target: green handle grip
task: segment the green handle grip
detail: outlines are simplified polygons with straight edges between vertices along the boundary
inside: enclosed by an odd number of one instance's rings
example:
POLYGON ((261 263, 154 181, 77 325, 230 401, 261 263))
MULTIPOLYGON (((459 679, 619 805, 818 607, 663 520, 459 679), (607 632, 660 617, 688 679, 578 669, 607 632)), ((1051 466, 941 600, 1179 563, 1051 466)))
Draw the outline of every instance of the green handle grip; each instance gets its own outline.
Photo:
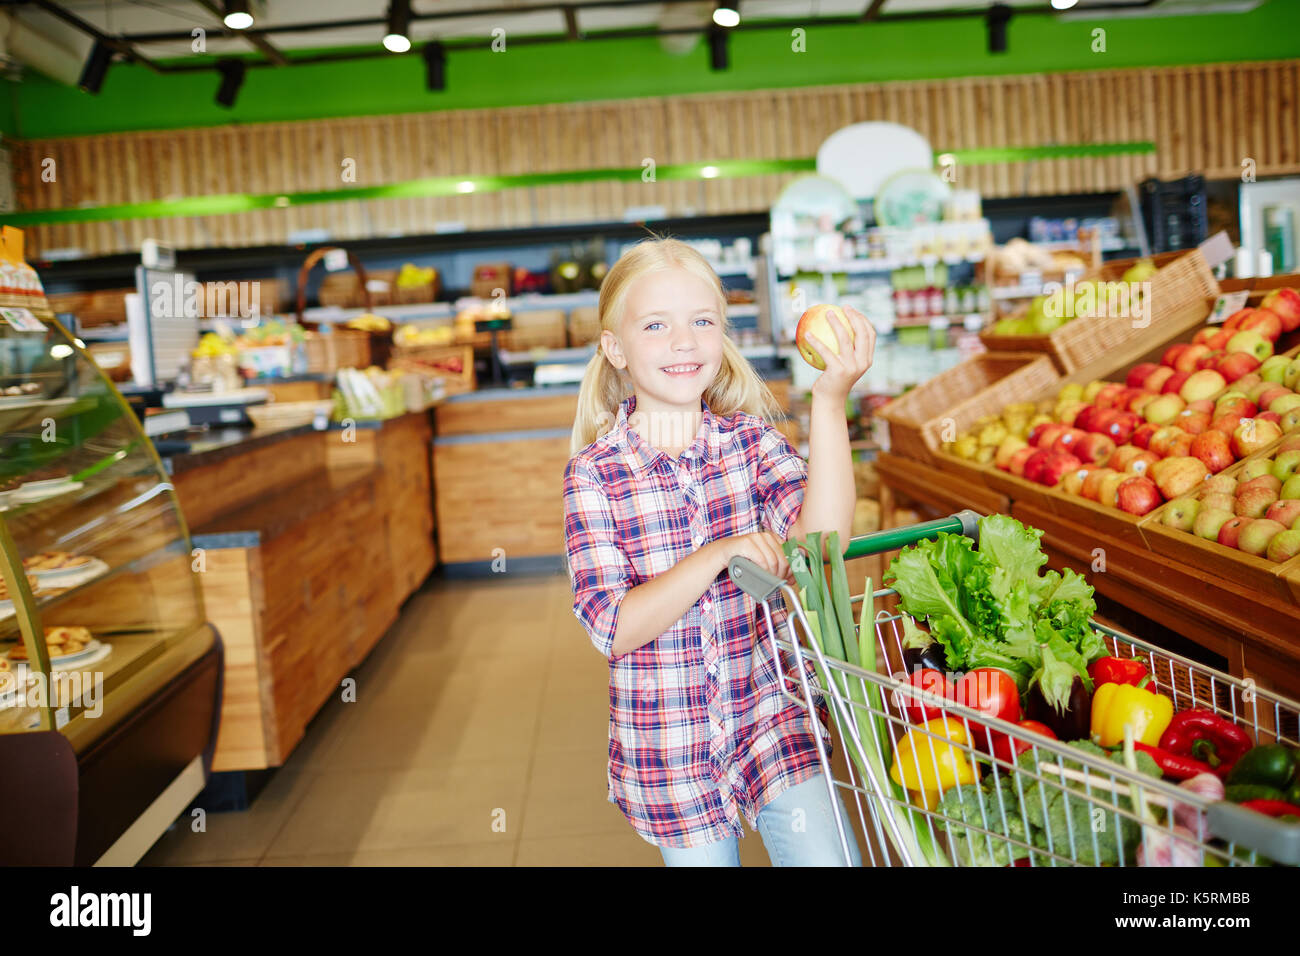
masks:
POLYGON ((949 517, 898 528, 884 530, 852 538, 843 556, 848 559, 887 552, 914 544, 919 541, 934 537, 943 532, 962 534, 977 540, 979 515, 972 510, 964 510, 949 517))

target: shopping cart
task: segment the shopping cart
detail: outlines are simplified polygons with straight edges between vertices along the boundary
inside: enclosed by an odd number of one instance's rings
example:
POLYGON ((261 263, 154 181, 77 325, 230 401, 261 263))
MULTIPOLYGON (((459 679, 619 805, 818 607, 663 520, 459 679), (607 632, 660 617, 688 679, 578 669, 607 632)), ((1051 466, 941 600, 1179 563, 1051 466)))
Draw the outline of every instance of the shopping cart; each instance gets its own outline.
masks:
MULTIPOLYGON (((851 860, 849 841, 860 839, 842 813, 836 790, 851 794, 869 865, 1162 865, 1226 866, 1300 863, 1300 824, 1289 824, 1232 803, 1212 801, 1138 769, 1118 755, 1071 746, 941 698, 907 681, 903 659, 902 613, 892 609, 894 589, 880 589, 851 598, 858 627, 860 667, 825 655, 794 588, 741 557, 729 564, 730 579, 759 603, 783 695, 813 714, 815 698, 827 700, 847 761, 847 780, 836 776, 825 739, 815 734, 845 860, 851 860), (909 792, 889 774, 898 747, 914 775, 955 778, 940 796, 925 786, 909 792), (778 635, 770 603, 780 594, 790 611, 778 635), (925 724, 908 718, 908 708, 928 708, 925 724), (812 661, 815 679, 810 679, 806 661, 812 661), (874 626, 874 639, 860 630, 874 626)), ((1176 710, 1193 707, 1211 710, 1252 731, 1258 743, 1296 744, 1300 734, 1300 704, 1095 622, 1113 656, 1142 659, 1153 677, 1149 688, 1172 698, 1176 710)), ((977 538, 979 515, 967 510, 948 518, 852 538, 845 559, 895 550, 945 532, 977 538)))

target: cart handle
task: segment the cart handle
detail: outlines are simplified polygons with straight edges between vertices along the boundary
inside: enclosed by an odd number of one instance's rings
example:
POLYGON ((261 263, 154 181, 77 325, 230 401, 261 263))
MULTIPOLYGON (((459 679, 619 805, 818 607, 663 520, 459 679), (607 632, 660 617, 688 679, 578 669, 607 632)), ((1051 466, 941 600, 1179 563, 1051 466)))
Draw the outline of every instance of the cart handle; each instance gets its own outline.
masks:
MULTIPOLYGON (((977 540, 979 515, 971 510, 964 510, 949 517, 898 528, 885 530, 852 538, 844 552, 845 560, 885 552, 908 546, 945 532, 965 535, 977 540)), ((728 562, 729 577, 742 591, 759 602, 765 602, 786 582, 770 574, 748 559, 737 556, 728 562)))
POLYGON ((1286 823, 1231 803, 1219 802, 1210 805, 1206 811, 1206 820, 1210 833, 1220 838, 1256 851, 1279 863, 1290 865, 1300 864, 1300 824, 1286 823))

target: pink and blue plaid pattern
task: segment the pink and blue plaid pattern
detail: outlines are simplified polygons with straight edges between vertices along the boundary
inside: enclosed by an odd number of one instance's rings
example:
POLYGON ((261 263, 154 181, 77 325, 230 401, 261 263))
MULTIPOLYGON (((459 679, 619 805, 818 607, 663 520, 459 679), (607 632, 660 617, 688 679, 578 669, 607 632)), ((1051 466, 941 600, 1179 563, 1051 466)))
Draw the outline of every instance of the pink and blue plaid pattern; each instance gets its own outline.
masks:
MULTIPOLYGON (((627 591, 664 572, 710 541, 767 529, 784 540, 801 509, 808 466, 780 432, 752 415, 718 418, 703 404, 703 420, 694 442, 676 462, 652 446, 627 424, 636 399, 623 402, 613 429, 570 459, 564 476, 566 547, 576 615, 610 666, 609 795, 648 843, 685 848, 742 835, 741 813, 754 828, 758 811, 783 791, 821 773, 808 714, 780 695, 759 606, 721 573, 686 615, 657 639, 623 656, 610 656, 621 603, 627 591)), ((780 628, 786 615, 778 600, 773 622, 780 628)))

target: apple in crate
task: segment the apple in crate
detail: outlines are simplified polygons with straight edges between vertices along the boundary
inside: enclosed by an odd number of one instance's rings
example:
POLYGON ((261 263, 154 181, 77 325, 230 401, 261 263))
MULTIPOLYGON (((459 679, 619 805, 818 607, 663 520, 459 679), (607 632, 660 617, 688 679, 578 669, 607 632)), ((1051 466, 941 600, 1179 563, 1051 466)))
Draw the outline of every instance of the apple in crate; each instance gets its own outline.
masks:
POLYGON ((1271 468, 1271 474, 1282 482, 1286 481, 1300 470, 1300 449, 1289 449, 1284 451, 1280 448, 1274 457, 1271 468))
POLYGON ((1129 471, 1131 463, 1141 456, 1151 454, 1131 443, 1117 447, 1104 464, 1119 471, 1129 471))
POLYGON ((1211 350, 1208 345, 1200 344, 1190 344, 1180 353, 1174 363, 1174 367, 1176 371, 1194 372, 1197 367, 1197 362, 1204 356, 1210 354, 1211 350))
POLYGON ((1164 426, 1159 426, 1149 423, 1144 423, 1135 430, 1130 438, 1130 443, 1135 446, 1141 449, 1147 449, 1152 436, 1164 426))
POLYGON ((1228 436, 1220 431, 1211 429, 1194 436, 1188 454, 1198 459, 1211 474, 1216 474, 1233 464, 1236 459, 1232 451, 1228 436))
POLYGON ((1224 389, 1228 384, 1224 376, 1212 368, 1203 368, 1190 375, 1178 392, 1179 396, 1186 402, 1212 398, 1224 389))
POLYGON ((1270 472, 1255 476, 1239 483, 1236 493, 1238 497, 1254 489, 1265 489, 1279 495, 1284 482, 1270 472))
MULTIPOLYGON (((1088 433, 1076 428, 1068 427, 1058 435, 1050 446, 1050 450, 1059 454, 1072 454, 1075 443, 1085 437, 1088 433)), ((1049 447, 1044 444, 1039 447, 1049 447)))
POLYGON ((1072 444, 1071 452, 1083 462, 1098 465, 1106 464, 1116 450, 1116 443, 1108 435, 1089 433, 1072 444))
POLYGON ((1271 342, 1276 342, 1282 332, 1282 323, 1279 317, 1268 308, 1256 308, 1252 314, 1242 321, 1239 327, 1240 330, 1251 330, 1259 332, 1264 338, 1271 342))
POLYGON ((1244 464, 1237 477, 1238 485, 1238 491, 1248 482, 1258 477, 1271 474, 1273 464, 1270 460, 1261 458, 1253 460, 1244 464))
POLYGON ((1281 416, 1300 407, 1300 395, 1290 391, 1288 394, 1280 396, 1273 400, 1268 406, 1268 412, 1274 414, 1281 416))
POLYGON ((1058 420, 1063 424, 1074 427, 1081 427, 1076 424, 1078 416, 1083 410, 1091 407, 1089 404, 1081 401, 1068 401, 1058 405, 1057 416, 1058 420))
POLYGON ((1242 421, 1247 420, 1247 417, 1234 413, 1220 415, 1215 417, 1211 424, 1211 430, 1219 431, 1231 438, 1239 426, 1242 421))
POLYGON ((1254 416, 1257 421, 1266 422, 1270 422, 1281 427, 1281 415, 1273 411, 1267 411, 1258 413, 1254 416))
POLYGON ((1162 459, 1169 457, 1175 442, 1180 436, 1187 434, 1172 424, 1161 427, 1151 438, 1147 449, 1162 459))
POLYGON ((1048 458, 1041 470, 1037 480, 1048 487, 1057 485, 1067 473, 1082 468, 1083 462, 1071 453, 1049 453, 1048 458))
POLYGON ((1238 479, 1233 476, 1216 474, 1207 480, 1203 491, 1207 494, 1220 493, 1234 496, 1238 485, 1238 479))
POLYGON ((1216 368, 1219 362, 1227 353, 1221 350, 1213 350, 1208 353, 1197 360, 1196 365, 1196 370, 1212 370, 1216 368))
POLYGON ((1145 362, 1140 363, 1130 370, 1126 378, 1126 385, 1131 388, 1148 388, 1145 384, 1148 377, 1154 372, 1161 367, 1155 363, 1145 362))
POLYGON ((1261 308, 1269 310, 1279 318, 1283 331, 1290 332, 1300 328, 1300 291, 1292 287, 1285 287, 1271 290, 1261 302, 1261 308))
POLYGON ((1145 515, 1159 506, 1162 500, 1158 489, 1154 482, 1144 476, 1132 476, 1121 482, 1117 487, 1116 493, 1117 505, 1123 511, 1137 515, 1145 515))
POLYGON ((1229 316, 1224 322, 1222 326, 1224 330, 1235 332, 1240 327, 1242 322, 1254 312, 1254 309, 1249 307, 1240 310, 1229 316))
POLYGON ((1217 541, 1221 529, 1226 522, 1234 519, 1233 511, 1222 508, 1210 506, 1208 500, 1202 500, 1193 524, 1192 532, 1199 537, 1211 541, 1217 541))
POLYGON ((1196 457, 1186 456, 1164 458, 1150 466, 1147 473, 1155 482, 1166 499, 1173 499, 1188 494, 1209 476, 1204 465, 1196 457))
POLYGON ((1279 563, 1285 562, 1300 554, 1300 530, 1291 529, 1277 534, 1270 540, 1265 555, 1268 560, 1279 563))
POLYGON ((1190 435, 1195 436, 1205 432, 1210 426, 1212 419, 1211 414, 1207 411, 1194 410, 1190 406, 1185 409, 1173 420, 1172 424, 1178 427, 1190 435))
POLYGON ((1135 429, 1142 423, 1142 419, 1134 413, 1125 411, 1112 410, 1102 413, 1097 422, 1097 431, 1110 437, 1117 445, 1125 443, 1130 439, 1135 429))
POLYGON ((1285 500, 1300 499, 1300 475, 1295 475, 1287 479, 1284 483, 1280 493, 1280 498, 1285 500))
POLYGON ((1161 388, 1161 394, 1177 394, 1185 383, 1192 375, 1194 371, 1190 370, 1188 371, 1176 371, 1166 379, 1161 388))
POLYGON ((1243 419, 1233 432, 1232 447, 1238 458, 1244 458, 1260 450, 1279 438, 1282 434, 1281 426, 1273 422, 1257 416, 1250 419, 1243 419))
POLYGON ((1273 354, 1273 346, 1271 341, 1255 329, 1247 329, 1236 333, 1228 342, 1227 351, 1232 352, 1242 352, 1252 355, 1262 363, 1266 359, 1273 354))
POLYGON ((1186 401, 1178 395, 1172 394, 1166 394, 1158 397, 1143 409, 1143 416, 1147 422, 1162 425, 1171 423, 1186 407, 1186 401))
POLYGON ((1263 518, 1272 504, 1278 501, 1278 492, 1262 487, 1258 487, 1248 490, 1242 490, 1235 499, 1234 513, 1239 516, 1249 518, 1263 518))
POLYGON ((1148 404, 1159 399, 1161 396, 1153 392, 1147 392, 1143 391, 1130 398, 1126 406, 1127 410, 1140 414, 1148 404))
POLYGON ((1115 408, 1124 394, 1126 387, 1118 383, 1105 383, 1092 401, 1098 408, 1105 409, 1115 408))
POLYGON ((1231 515, 1235 513, 1236 502, 1234 495, 1218 492, 1203 492, 1200 499, 1202 508, 1220 509, 1231 515))
POLYGON ((1037 482, 1050 454, 1049 449, 1039 448, 1025 460, 1023 477, 1031 481, 1037 482))
POLYGON ((1115 473, 1104 478, 1099 489, 1098 503, 1110 507, 1118 507, 1118 490, 1121 485, 1132 476, 1121 473, 1115 473))
POLYGON ((1037 424, 1031 429, 1027 438, 1028 444, 1037 448, 1049 448, 1056 438, 1068 427, 1055 422, 1037 424))
POLYGON ((809 335, 815 336, 818 341, 824 344, 821 347, 837 355, 839 354, 838 338, 830 323, 829 319, 832 315, 852 344, 854 337, 852 326, 842 309, 829 305, 814 305, 803 313, 797 325, 795 335, 795 343, 800 354, 809 365, 818 370, 825 370, 826 364, 808 339, 809 335))
POLYGON ((1210 344, 1210 340, 1219 330, 1213 326, 1208 326, 1202 328, 1195 333, 1192 340, 1192 344, 1210 344))
POLYGON ((1087 466, 1070 472, 1063 477, 1059 486, 1059 489, 1066 493, 1076 495, 1082 495, 1082 487, 1084 481, 1092 469, 1087 466))
POLYGON ((1279 399, 1295 393, 1283 385, 1275 384, 1263 389, 1255 400, 1258 406, 1262 409, 1272 410, 1271 405, 1279 399))
POLYGON ((1227 343, 1235 332, 1231 330, 1227 330, 1220 327, 1205 343, 1212 349, 1218 351, 1225 351, 1227 343))
POLYGON ((1292 360, 1285 355, 1274 355, 1263 361, 1258 370, 1261 380, 1280 384, 1284 383, 1286 369, 1292 360))
POLYGON ((1230 397, 1226 396, 1217 402, 1213 414, 1214 419, 1227 415, 1235 415, 1241 418, 1250 418, 1259 411, 1259 407, 1248 398, 1239 395, 1230 397))
POLYGON ((1152 453, 1148 451, 1142 451, 1139 456, 1130 461, 1124 471, 1134 474, 1140 475, 1144 475, 1148 473, 1150 466, 1160 459, 1152 453))
POLYGON ((1160 393, 1168 380, 1177 373, 1172 367, 1161 365, 1148 375, 1141 387, 1146 391, 1154 393, 1160 393))
POLYGON ((994 463, 997 468, 1008 471, 1010 461, 1013 455, 1022 449, 1029 447, 1025 440, 1016 436, 1008 436, 998 446, 994 456, 994 463))
POLYGON ((1171 499, 1161 515, 1161 523, 1172 529, 1191 533, 1201 503, 1195 497, 1183 496, 1171 499))
POLYGON ((1174 368, 1178 360, 1184 351, 1189 348, 1189 344, 1185 343, 1178 343, 1168 347, 1163 354, 1161 360, 1161 364, 1170 368, 1174 368))
POLYGON ((1277 521, 1288 528, 1292 527, 1300 517, 1300 500, 1293 499, 1275 501, 1265 513, 1264 517, 1277 521))
POLYGON ((1014 452, 1007 465, 1007 470, 1012 474, 1018 476, 1023 476, 1026 463, 1031 456, 1037 453, 1037 450, 1027 446, 1014 452))
POLYGON ((1180 434, 1176 435, 1169 445, 1168 457, 1187 457, 1191 456, 1191 448, 1194 438, 1193 436, 1180 430, 1180 434))
POLYGON ((1286 435, 1280 440, 1277 452, 1279 454, 1283 452, 1294 450, 1300 450, 1300 436, 1292 435, 1286 435))
POLYGON ((1289 530, 1278 522, 1263 518, 1257 518, 1247 522, 1240 532, 1238 539, 1238 548, 1243 552, 1261 557, 1265 555, 1271 541, 1278 535, 1289 530))
POLYGON ((1109 477, 1120 473, 1110 468, 1104 467, 1089 470, 1083 481, 1081 488, 1082 496, 1094 501, 1099 500, 1102 483, 1109 477))
POLYGON ((1244 352, 1227 352, 1216 362, 1215 369, 1224 377, 1227 382, 1234 383, 1242 381, 1248 376, 1255 374, 1260 365, 1260 361, 1254 355, 1244 352))
MULTIPOLYGON (((1253 371, 1243 376, 1239 379, 1232 383, 1234 387, 1227 394, 1231 394, 1235 392, 1239 392, 1243 395, 1248 397, 1249 391, 1263 381, 1257 371, 1253 371)), ((1230 353, 1234 355, 1245 355, 1245 353, 1230 353)))
POLYGON ((1217 543, 1234 549, 1238 547, 1239 537, 1242 528, 1253 519, 1245 518, 1235 515, 1220 527, 1217 543))
POLYGON ((1250 400, 1254 402, 1262 408, 1268 407, 1260 400, 1266 392, 1283 386, 1279 386, 1275 383, 1268 382, 1262 381, 1248 389, 1247 394, 1250 400))

